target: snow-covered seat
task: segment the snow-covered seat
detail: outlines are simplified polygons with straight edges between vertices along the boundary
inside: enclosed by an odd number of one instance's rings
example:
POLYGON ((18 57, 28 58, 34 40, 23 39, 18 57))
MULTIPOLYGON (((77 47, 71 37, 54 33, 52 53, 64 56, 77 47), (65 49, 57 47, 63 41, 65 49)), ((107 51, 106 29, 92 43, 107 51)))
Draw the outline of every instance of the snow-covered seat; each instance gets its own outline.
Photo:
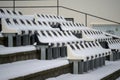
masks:
POLYGON ((89 70, 91 70, 98 67, 105 65, 105 58, 107 55, 111 55, 111 49, 106 49, 102 48, 98 42, 81 42, 83 43, 72 44, 68 44, 67 47, 67 56, 68 54, 67 58, 72 62, 73 62, 73 73, 77 74, 81 73, 86 72, 89 70))
POLYGON ((83 27, 83 25, 82 24, 70 22, 66 21, 67 22, 60 22, 61 26, 61 29, 65 31, 68 30, 66 31, 71 31, 84 29, 87 27, 83 27))
POLYGON ((109 40, 107 40, 109 48, 112 49, 120 49, 120 39, 111 40, 113 39, 109 40))
POLYGON ((62 25, 59 23, 64 22, 65 22, 67 21, 63 18, 65 17, 53 15, 39 14, 35 14, 36 20, 45 21, 47 22, 45 23, 48 23, 51 27, 56 29, 59 30, 59 29, 62 30, 60 26, 62 25))
POLYGON ((15 33, 22 34, 23 30, 25 33, 25 34, 29 34, 29 32, 32 32, 33 35, 35 31, 40 30, 47 30, 45 29, 50 30, 50 29, 54 30, 48 25, 50 24, 48 24, 44 21, 39 21, 31 20, 24 18, 26 19, 20 18, 3 18, 2 21, 2 33, 15 33))
MULTIPOLYGON (((66 31, 68 32, 64 32, 57 30, 51 30, 47 31, 43 30, 45 31, 38 31, 38 38, 41 43, 46 43, 53 44, 59 43, 61 46, 63 43, 68 44, 66 43, 71 43, 75 42, 76 44, 76 42, 82 40, 76 37, 70 32, 66 31)), ((54 46, 55 46, 56 45, 54 45, 54 46)))
POLYGON ((5 9, 0 9, 0 18, 17 18, 22 17, 20 18, 24 17, 22 18, 28 18, 32 20, 34 17, 33 15, 22 15, 24 14, 20 11, 16 11, 5 9))
POLYGON ((22 12, 18 11, 14 11, 5 9, 0 9, 0 18, 6 18, 11 17, 15 17, 23 15, 22 12))
POLYGON ((49 22, 65 22, 67 21, 63 18, 65 17, 53 15, 41 14, 35 14, 35 18, 36 16, 37 20, 41 20, 49 22))
POLYGON ((84 38, 89 41, 89 40, 91 41, 98 40, 96 41, 101 41, 105 40, 106 41, 108 39, 112 39, 112 37, 111 36, 107 36, 100 31, 89 29, 85 30, 82 30, 82 34, 83 38, 84 38))
MULTIPOLYGON (((67 52, 66 54, 67 49, 66 51, 66 45, 69 44, 78 43, 82 40, 76 37, 70 32, 66 31, 67 32, 63 32, 59 30, 39 30, 41 31, 37 31, 36 36, 37 34, 38 42, 38 46, 39 44, 41 48, 42 46, 42 49, 45 48, 47 48, 48 51, 49 50, 50 51, 45 52, 45 51, 43 53, 48 54, 50 56, 52 56, 53 54, 54 58, 60 57, 60 55, 63 55, 63 57, 66 56, 67 52), (44 45, 41 45, 42 43, 44 45), (57 56, 54 56, 55 55, 57 56)), ((44 57, 43 59, 45 59, 44 57)), ((46 50, 45 49, 43 50, 46 50)))
MULTIPOLYGON (((20 17, 16 18, 2 18, 2 29, 1 33, 8 37, 8 35, 10 35, 12 39, 13 36, 20 36, 18 37, 22 36, 20 37, 25 36, 23 37, 27 39, 23 40, 24 41, 26 41, 26 44, 30 44, 30 42, 26 40, 30 40, 30 39, 32 35, 34 36, 35 32, 41 30, 54 30, 54 29, 50 27, 48 23, 44 21, 37 21, 33 19, 31 19, 24 17, 26 18, 20 17)), ((32 39, 33 41, 31 43, 32 45, 34 41, 33 37, 34 38, 33 36, 32 39)), ((10 41, 12 41, 11 39, 10 41)))
POLYGON ((88 56, 90 60, 91 59, 91 55, 93 59, 97 58, 101 55, 102 56, 106 56, 111 54, 111 49, 106 49, 102 48, 98 42, 86 42, 84 43, 77 44, 67 45, 68 49, 68 59, 81 60, 82 60, 86 61, 88 58, 88 56))
POLYGON ((108 56, 108 60, 115 61, 120 59, 120 39, 109 39, 108 41, 107 39, 108 46, 112 51, 112 55, 108 56))
POLYGON ((1 19, 4 18, 10 18, 15 17, 22 16, 22 13, 19 11, 14 11, 6 9, 0 9, 0 32, 2 29, 1 24, 2 26, 1 19))
POLYGON ((19 19, 20 20, 16 19, 6 18, 8 19, 2 19, 2 33, 15 33, 22 34, 23 31, 25 31, 25 33, 29 33, 27 31, 29 28, 28 26, 28 29, 24 26, 26 25, 24 21, 25 20, 19 19), (15 31, 12 31, 13 30, 15 31))

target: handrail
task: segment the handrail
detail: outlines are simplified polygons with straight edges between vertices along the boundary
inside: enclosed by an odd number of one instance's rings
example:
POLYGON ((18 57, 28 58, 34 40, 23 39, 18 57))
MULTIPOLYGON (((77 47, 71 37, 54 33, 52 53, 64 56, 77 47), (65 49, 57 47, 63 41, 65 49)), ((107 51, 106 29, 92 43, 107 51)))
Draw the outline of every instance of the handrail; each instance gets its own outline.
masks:
POLYGON ((94 15, 80 11, 66 7, 62 6, 59 6, 62 8, 76 12, 86 15, 90 16, 101 19, 107 21, 115 23, 120 24, 120 22, 118 22, 108 19, 94 15))

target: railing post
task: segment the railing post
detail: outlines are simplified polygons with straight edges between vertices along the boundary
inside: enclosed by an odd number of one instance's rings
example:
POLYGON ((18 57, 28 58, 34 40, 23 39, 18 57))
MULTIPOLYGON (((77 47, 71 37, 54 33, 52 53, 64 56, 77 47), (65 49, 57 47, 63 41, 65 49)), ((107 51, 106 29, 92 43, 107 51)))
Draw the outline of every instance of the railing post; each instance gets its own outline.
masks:
POLYGON ((57 16, 59 16, 59 0, 57 0, 57 16))
POLYGON ((85 25, 87 28, 87 14, 85 14, 85 25))
POLYGON ((15 11, 15 0, 13 0, 13 11, 15 11))

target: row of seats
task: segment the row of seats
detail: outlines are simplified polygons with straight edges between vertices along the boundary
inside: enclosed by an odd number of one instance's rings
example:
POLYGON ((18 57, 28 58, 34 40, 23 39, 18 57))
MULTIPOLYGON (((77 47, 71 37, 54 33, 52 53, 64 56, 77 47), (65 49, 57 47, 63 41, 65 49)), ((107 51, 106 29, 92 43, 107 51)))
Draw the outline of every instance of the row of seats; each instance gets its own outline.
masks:
POLYGON ((107 40, 108 44, 108 46, 112 49, 120 49, 120 39, 116 39, 114 40, 107 40))
POLYGON ((19 18, 23 19, 26 18, 30 20, 33 20, 34 16, 30 15, 23 15, 23 13, 19 11, 15 11, 4 9, 0 9, 0 27, 0 31, 2 31, 2 22, 1 24, 2 20, 1 19, 8 18, 19 18))
POLYGON ((47 31, 43 30, 45 31, 37 31, 38 33, 38 38, 41 43, 49 43, 53 45, 54 45, 54 47, 58 45, 59 43, 59 46, 63 45, 64 43, 64 45, 68 43, 69 44, 76 43, 80 41, 81 41, 83 40, 76 37, 69 31, 64 32, 57 30, 51 30, 47 31))
POLYGON ((108 57, 111 57, 107 59, 110 59, 108 60, 115 61, 120 59, 120 39, 114 39, 116 40, 111 39, 109 40, 107 40, 108 45, 110 49, 111 49, 113 54, 108 57))
MULTIPOLYGON (((66 47, 64 47, 68 44, 79 43, 77 42, 81 41, 81 39, 76 37, 71 31, 66 31, 65 28, 68 29, 75 30, 73 31, 77 30, 73 28, 81 27, 82 26, 81 24, 77 24, 76 22, 76 24, 68 22, 62 17, 60 16, 48 15, 40 14, 35 15, 37 16, 37 20, 47 21, 50 26, 56 30, 47 31, 49 30, 45 31, 46 30, 42 31, 37 31, 38 39, 39 43, 49 43, 49 45, 50 47, 46 49, 49 50, 49 53, 46 53, 50 56, 49 57, 53 55, 53 58, 57 57, 58 55, 59 57, 62 50, 60 52, 61 47, 62 48, 64 49, 62 53, 66 53, 66 47), (58 28, 60 29, 57 29, 58 28)), ((65 54, 64 54, 62 55, 67 55, 65 54)))
POLYGON ((38 21, 39 20, 51 22, 66 22, 65 18, 61 16, 51 15, 39 14, 35 14, 35 15, 38 21))
MULTIPOLYGON (((36 39, 36 37, 38 37, 39 41, 41 41, 40 43, 42 43, 43 40, 43 42, 44 43, 46 43, 46 42, 45 41, 49 39, 50 40, 51 38, 51 41, 55 40, 55 36, 57 42, 52 42, 52 45, 52 47, 46 48, 46 58, 44 59, 52 59, 60 57, 65 57, 66 55, 66 47, 63 45, 65 45, 64 40, 68 41, 65 43, 70 43, 69 39, 71 36, 71 34, 73 39, 74 39, 72 34, 68 32, 67 34, 66 32, 62 33, 61 31, 54 32, 55 29, 51 28, 47 21, 43 19, 42 20, 40 19, 36 20, 36 19, 23 18, 26 16, 21 15, 19 16, 18 14, 18 17, 6 17, 8 18, 4 17, 4 19, 2 16, 2 33, 5 34, 16 33, 18 34, 11 37, 16 41, 16 45, 19 46, 24 45, 28 45, 36 41, 39 42, 36 39), (61 45, 59 42, 60 40, 60 38, 63 43, 61 45), (43 38, 43 36, 47 36, 46 37, 46 38, 44 41, 43 38), (39 34, 40 36, 36 36, 36 34, 39 34), (59 46, 60 47, 55 47, 55 45, 59 46), (53 33, 52 34, 50 30, 52 30, 53 33), (63 40, 61 39, 66 38, 63 40), (45 31, 45 35, 44 34, 45 31), (59 41, 57 41, 58 39, 59 41)), ((49 15, 50 18, 55 20, 52 21, 56 21, 57 19, 62 21, 63 20, 64 22, 64 18, 63 17, 51 16, 49 15)), ((42 18, 44 18, 48 16, 42 15, 41 14, 42 18)), ((47 41, 48 44, 49 43, 51 43, 51 42, 47 41)), ((77 41, 80 39, 76 39, 77 41)), ((9 16, 11 16, 10 14, 9 16)), ((74 40, 73 41, 74 43, 74 40)))
POLYGON ((24 32, 26 34, 31 34, 29 33, 34 34, 35 31, 40 30, 47 30, 45 29, 49 30, 53 30, 49 25, 47 22, 43 21, 30 20, 26 18, 26 19, 21 18, 23 19, 19 18, 3 18, 2 21, 2 32, 5 33, 15 33, 22 34, 24 32))
POLYGON ((66 22, 62 22, 61 24, 60 22, 62 30, 72 30, 85 29, 84 25, 79 23, 66 22))
POLYGON ((83 38, 84 38, 88 40, 96 40, 100 41, 110 39, 112 39, 112 36, 107 36, 104 34, 103 33, 103 32, 95 30, 82 30, 82 34, 83 38))
POLYGON ((84 26, 83 24, 79 24, 79 23, 72 23, 72 22, 66 21, 64 17, 61 17, 61 16, 55 16, 55 15, 36 14, 35 16, 36 16, 37 20, 47 21, 53 27, 54 26, 58 27, 58 28, 61 28, 61 30, 70 30, 71 29, 71 30, 77 30, 77 28, 79 28, 84 26), (60 24, 58 25, 58 24, 60 24), (60 25, 60 27, 59 26, 60 25), (58 25, 58 26, 57 25, 58 25))
POLYGON ((106 56, 111 54, 111 50, 110 49, 106 49, 102 48, 100 44, 96 41, 97 42, 87 42, 75 44, 71 44, 67 46, 73 50, 73 53, 68 54, 70 53, 67 54, 70 55, 72 56, 69 56, 68 55, 68 59, 77 59, 78 58, 79 60, 81 55, 81 60, 85 61, 88 60, 94 59, 102 56, 106 56), (73 57, 72 54, 78 54, 75 56, 73 55, 73 57))
POLYGON ((0 9, 0 18, 5 18, 18 16, 22 16, 23 15, 22 12, 18 11, 14 11, 5 9, 0 9))
POLYGON ((92 69, 100 67, 104 65, 105 65, 105 57, 112 54, 111 49, 106 49, 102 48, 98 41, 94 42, 93 41, 91 42, 85 42, 74 44, 68 44, 67 47, 67 56, 68 54, 67 58, 71 61, 75 61, 73 62, 74 66, 73 66, 74 68, 73 73, 77 74, 81 74, 90 70, 94 70, 92 69), (78 69, 76 72, 76 68, 78 69), (76 65, 77 63, 77 67, 76 65))
MULTIPOLYGON (((105 40, 110 38, 111 40, 111 37, 106 36, 100 31, 98 31, 92 30, 86 27, 82 27, 85 26, 77 23, 74 23, 76 24, 69 22, 67 22, 63 17, 59 16, 49 15, 39 14, 35 14, 35 19, 31 20, 24 18, 26 19, 22 18, 6 18, 2 19, 3 28, 2 33, 18 33, 19 35, 28 34, 34 34, 36 35, 37 33, 38 42, 43 43, 48 43, 55 47, 60 47, 66 44, 66 43, 68 44, 72 44, 80 41, 81 39, 82 38, 82 41, 84 39, 88 40, 86 39, 103 39, 105 40), (60 30, 54 29, 50 26, 54 23, 56 23, 56 22, 60 24, 61 25, 57 25, 61 28, 60 30), (79 35, 82 34, 82 37, 80 37, 79 35), (79 37, 78 39, 78 35, 79 37), (60 31, 61 30, 63 31, 60 31)), ((0 10, 2 11, 2 13, 3 15, 5 11, 0 10)), ((18 12, 14 12, 12 13, 16 13, 18 12)), ((27 39, 25 40, 30 40, 28 39, 27 39)), ((8 12, 7 9, 6 11, 8 12)), ((6 12, 5 14, 7 14, 6 12)))
MULTIPOLYGON (((117 50, 119 50, 118 47, 119 40, 111 41, 114 39, 110 36, 108 36, 103 33, 103 32, 85 27, 83 24, 75 23, 70 22, 66 21, 64 17, 54 15, 36 14, 30 18, 29 16, 25 17, 25 15, 22 15, 22 13, 18 11, 12 11, 1 9, 0 10, 0 15, 2 19, 2 32, 3 36, 8 38, 9 39, 8 42, 9 44, 14 43, 12 44, 16 43, 16 46, 26 45, 30 45, 36 42, 39 49, 41 51, 40 54, 41 59, 53 59, 61 57, 66 57, 67 55, 68 60, 72 61, 73 63, 73 73, 83 73, 98 67, 105 65, 105 57, 108 56, 109 56, 116 59, 116 56, 112 49, 113 49, 113 47, 117 45, 117 50), (104 42, 102 41, 108 41, 109 45, 109 48, 106 49, 101 46, 100 42, 104 42), (12 17, 9 16, 14 16, 12 17), (86 41, 91 41, 89 42, 86 41)), ((118 52, 117 55, 119 55, 118 52)))
MULTIPOLYGON (((41 44, 48 43, 49 48, 48 46, 46 49, 47 49, 45 53, 47 55, 46 58, 42 58, 45 59, 53 59, 61 57, 63 57, 67 56, 67 50, 66 45, 69 44, 78 43, 79 41, 83 41, 81 39, 77 38, 69 31, 64 32, 59 30, 40 30, 42 31, 37 31, 37 35, 36 33, 38 40, 38 44, 39 42, 38 46, 39 44, 43 43, 41 44)), ((42 53, 44 53, 43 51, 42 53)), ((43 56, 42 54, 41 56, 43 56)))
POLYGON ((83 24, 78 23, 74 23, 66 21, 67 22, 63 21, 65 22, 55 22, 51 21, 50 23, 50 21, 48 22, 52 27, 52 25, 56 25, 59 24, 61 29, 65 31, 68 30, 72 30, 70 31, 81 29, 84 27, 85 28, 83 24))

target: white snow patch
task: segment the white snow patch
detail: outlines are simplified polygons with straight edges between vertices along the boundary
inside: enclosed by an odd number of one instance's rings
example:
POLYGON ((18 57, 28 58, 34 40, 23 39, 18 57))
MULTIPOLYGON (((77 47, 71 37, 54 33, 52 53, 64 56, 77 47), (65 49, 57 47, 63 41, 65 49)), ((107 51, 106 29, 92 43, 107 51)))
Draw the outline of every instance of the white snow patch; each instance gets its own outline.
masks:
POLYGON ((0 55, 2 55, 14 53, 20 52, 29 51, 36 50, 35 46, 26 46, 14 47, 8 47, 0 46, 0 55))
POLYGON ((96 69, 92 71, 86 72, 88 73, 80 74, 71 74, 71 73, 60 75, 60 76, 47 79, 48 80, 99 80, 108 75, 120 69, 120 61, 114 61, 116 62, 111 61, 107 61, 106 65, 100 68, 96 69))
POLYGON ((120 80, 120 77, 116 79, 116 80, 120 80))
POLYGON ((2 33, 0 31, 0 37, 3 37, 2 33))
POLYGON ((4 45, 0 45, 0 51, 1 49, 2 48, 6 47, 4 45))
POLYGON ((2 64, 0 66, 0 80, 6 80, 18 77, 27 75, 38 72, 50 69, 61 66, 65 65, 69 63, 68 60, 64 59, 65 60, 61 59, 63 60, 41 60, 33 59, 35 60, 30 60, 15 62, 14 63, 2 64))

